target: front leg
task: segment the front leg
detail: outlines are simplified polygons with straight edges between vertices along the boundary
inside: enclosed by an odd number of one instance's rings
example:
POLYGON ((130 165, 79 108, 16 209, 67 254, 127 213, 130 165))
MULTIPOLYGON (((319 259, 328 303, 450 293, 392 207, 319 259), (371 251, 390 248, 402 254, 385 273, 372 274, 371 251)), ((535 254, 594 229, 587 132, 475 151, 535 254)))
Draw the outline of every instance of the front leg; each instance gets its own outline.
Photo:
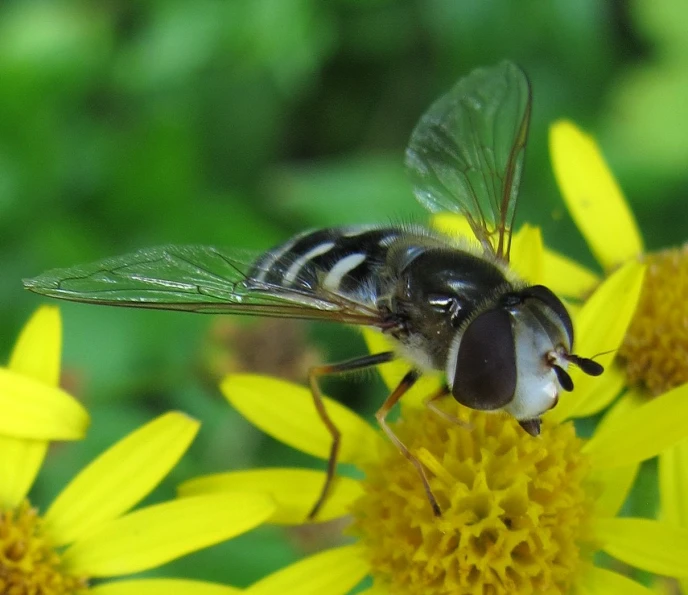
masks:
POLYGON ((389 412, 392 408, 401 398, 417 381, 422 374, 416 370, 411 370, 406 374, 397 387, 387 398, 376 414, 376 418, 380 426, 388 437, 397 447, 403 456, 415 467, 422 482, 426 495, 434 513, 437 517, 441 516, 441 510, 437 501, 430 487, 429 482, 424 467, 420 461, 405 445, 396 435, 386 422, 386 418, 389 412))
POLYGON ((447 385, 442 385, 437 391, 424 400, 424 404, 428 409, 440 417, 453 424, 458 425, 467 429, 471 429, 471 425, 467 422, 464 421, 438 407, 437 403, 438 401, 451 395, 451 391, 447 385))

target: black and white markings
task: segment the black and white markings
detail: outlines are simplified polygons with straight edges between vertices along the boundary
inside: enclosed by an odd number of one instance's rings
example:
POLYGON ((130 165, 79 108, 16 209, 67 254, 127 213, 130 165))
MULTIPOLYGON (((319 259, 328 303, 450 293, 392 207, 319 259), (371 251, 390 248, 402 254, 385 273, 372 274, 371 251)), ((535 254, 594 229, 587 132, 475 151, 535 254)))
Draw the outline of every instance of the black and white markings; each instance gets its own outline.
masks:
POLYGON ((292 287, 300 275, 309 264, 313 262, 316 257, 327 254, 335 245, 333 241, 329 241, 316 245, 307 252, 296 259, 288 268, 282 279, 282 284, 287 287, 292 287))
POLYGON ((313 231, 301 234, 264 254, 255 264, 250 274, 255 280, 285 287, 318 292, 318 288, 374 303, 378 274, 384 263, 389 246, 404 233, 403 229, 394 227, 354 226, 313 231))
POLYGON ((335 292, 339 291, 343 278, 350 273, 365 261, 367 257, 364 253, 358 252, 343 257, 332 267, 325 277, 322 285, 329 290, 335 292))

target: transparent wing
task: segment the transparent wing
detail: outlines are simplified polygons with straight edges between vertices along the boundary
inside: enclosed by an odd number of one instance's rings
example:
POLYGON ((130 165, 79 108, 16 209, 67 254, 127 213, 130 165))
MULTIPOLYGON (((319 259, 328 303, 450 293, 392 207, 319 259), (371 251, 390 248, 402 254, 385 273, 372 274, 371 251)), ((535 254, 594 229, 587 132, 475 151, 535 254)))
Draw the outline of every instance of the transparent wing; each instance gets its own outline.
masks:
POLYGON ((431 211, 451 211, 465 216, 477 238, 486 249, 508 262, 513 222, 531 111, 531 92, 527 78, 521 69, 511 62, 503 62, 495 67, 477 69, 461 80, 423 115, 412 134, 406 154, 406 165, 412 176, 415 195, 422 205, 431 211))
POLYGON ((106 305, 212 313, 222 313, 337 321, 351 324, 383 326, 379 313, 371 307, 321 288, 284 288, 274 284, 256 281, 249 274, 256 259, 247 252, 198 245, 178 246, 170 245, 144 249, 130 254, 105 259, 94 263, 49 271, 32 279, 24 280, 25 288, 42 295, 74 301, 106 305))

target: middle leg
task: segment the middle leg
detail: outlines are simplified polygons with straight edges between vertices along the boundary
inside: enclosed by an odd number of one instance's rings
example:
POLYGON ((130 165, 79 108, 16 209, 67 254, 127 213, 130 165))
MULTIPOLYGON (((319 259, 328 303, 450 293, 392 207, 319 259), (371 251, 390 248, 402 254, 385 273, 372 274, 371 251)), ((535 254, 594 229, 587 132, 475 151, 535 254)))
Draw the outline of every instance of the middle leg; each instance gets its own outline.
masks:
POLYGON ((334 364, 329 364, 313 367, 309 372, 309 382, 314 403, 318 414, 333 439, 328 460, 326 480, 319 496, 308 516, 308 520, 313 520, 318 513, 325 501, 335 476, 340 444, 341 433, 328 414, 318 382, 318 377, 326 375, 334 375, 368 368, 392 361, 396 355, 392 352, 385 352, 377 354, 369 355, 334 364))

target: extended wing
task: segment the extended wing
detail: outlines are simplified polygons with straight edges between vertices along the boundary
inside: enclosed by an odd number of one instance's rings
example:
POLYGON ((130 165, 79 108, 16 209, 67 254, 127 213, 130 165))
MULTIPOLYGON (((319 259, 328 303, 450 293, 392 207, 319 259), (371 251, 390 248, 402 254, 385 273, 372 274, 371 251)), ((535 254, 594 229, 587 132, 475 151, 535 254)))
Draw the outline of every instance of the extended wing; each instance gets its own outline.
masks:
POLYGON ((424 114, 412 134, 406 153, 406 165, 412 176, 416 198, 430 211, 451 211, 465 216, 477 238, 485 248, 504 261, 509 259, 511 235, 531 111, 530 85, 523 71, 513 63, 505 61, 494 67, 477 69, 461 80, 424 114))
POLYGON ((287 288, 253 279, 249 273, 256 259, 244 252, 197 245, 177 246, 171 245, 144 249, 122 256, 109 258, 93 263, 49 271, 35 278, 24 280, 25 288, 42 295, 74 301, 105 305, 212 313, 240 314, 335 321, 352 324, 382 326, 379 313, 371 307, 322 288, 287 288))

